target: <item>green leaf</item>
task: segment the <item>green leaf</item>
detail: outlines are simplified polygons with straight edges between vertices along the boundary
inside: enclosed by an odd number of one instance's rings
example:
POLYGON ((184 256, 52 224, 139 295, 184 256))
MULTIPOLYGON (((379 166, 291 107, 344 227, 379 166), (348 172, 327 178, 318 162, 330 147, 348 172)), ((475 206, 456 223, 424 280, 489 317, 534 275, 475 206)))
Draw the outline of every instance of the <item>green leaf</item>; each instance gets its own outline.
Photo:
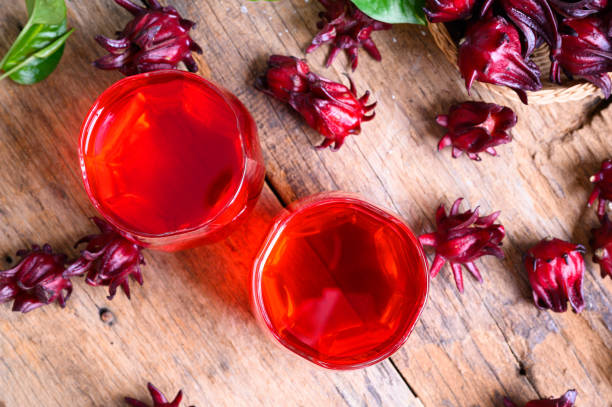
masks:
POLYGON ((0 80, 9 76, 13 80, 22 84, 31 84, 41 81, 50 75, 57 66, 62 56, 66 40, 72 31, 66 32, 66 8, 64 0, 25 0, 29 16, 29 20, 5 56, 0 62, 0 67, 5 73, 0 76, 0 80))
POLYGON ((426 21, 423 10, 425 0, 352 0, 355 5, 362 11, 369 16, 377 20, 393 24, 402 23, 418 24, 425 25, 426 21))

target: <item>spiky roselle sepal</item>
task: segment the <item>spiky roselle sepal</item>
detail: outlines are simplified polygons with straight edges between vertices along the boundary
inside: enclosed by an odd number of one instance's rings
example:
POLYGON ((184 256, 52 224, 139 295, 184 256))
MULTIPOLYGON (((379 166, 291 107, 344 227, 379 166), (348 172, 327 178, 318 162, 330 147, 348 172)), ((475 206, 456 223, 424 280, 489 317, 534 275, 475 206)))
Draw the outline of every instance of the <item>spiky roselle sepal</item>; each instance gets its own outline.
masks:
POLYGON ((62 308, 72 292, 72 285, 69 279, 64 277, 66 255, 53 253, 51 246, 46 243, 42 248, 33 244, 31 251, 23 250, 16 253, 23 258, 14 268, 0 272, 0 304, 14 299, 12 310, 18 312, 26 313, 40 307, 57 301, 62 308))
POLYGON ((582 18, 605 10, 608 4, 608 0, 583 0, 572 2, 573 1, 553 0, 548 0, 553 7, 561 14, 568 17, 582 18))
MULTIPOLYGON (((173 401, 169 402, 161 392, 152 384, 148 382, 147 386, 153 402, 153 405, 150 407, 179 407, 181 401, 183 396, 181 389, 178 393, 173 401)), ((149 407, 149 405, 143 402, 129 397, 125 397, 125 402, 129 405, 133 407, 149 407)))
POLYGON ((479 282, 483 281, 480 273, 473 261, 485 255, 492 255, 503 259, 504 254, 500 247, 505 234, 504 226, 494 223, 501 212, 496 212, 484 217, 479 217, 479 207, 460 213, 459 208, 463 198, 459 198, 453 204, 448 215, 443 204, 438 209, 436 215, 437 231, 418 237, 423 246, 433 246, 437 251, 429 273, 432 278, 436 276, 447 260, 450 264, 458 290, 463 293, 464 289, 462 270, 461 265, 465 266, 479 282))
POLYGON ((142 248, 123 236, 112 226, 100 218, 95 217, 91 220, 97 225, 101 233, 84 237, 76 243, 75 247, 83 243, 88 244, 77 260, 67 267, 65 275, 69 277, 87 273, 86 282, 93 286, 109 286, 109 294, 108 299, 114 298, 117 288, 121 287, 129 299, 130 297, 129 278, 135 279, 142 286, 143 280, 140 265, 145 263, 141 252, 142 248))
POLYGON ((434 23, 450 22, 453 21, 466 19, 471 17, 476 1, 477 0, 427 0, 424 12, 429 22, 434 23))
POLYGON ((535 304, 539 309, 550 309, 556 312, 566 312, 568 300, 576 313, 581 312, 584 307, 584 301, 582 291, 582 284, 585 267, 583 255, 585 251, 583 246, 553 238, 546 238, 537 244, 528 251, 524 259, 524 264, 528 274, 535 304))
POLYGON ((175 69, 182 60, 190 72, 196 72, 198 68, 191 52, 203 53, 201 47, 190 38, 189 31, 196 24, 188 19, 183 19, 175 8, 170 6, 162 7, 157 0, 147 0, 148 7, 142 7, 133 3, 129 0, 115 0, 115 2, 130 12, 134 17, 118 35, 116 40, 101 36, 97 36, 96 41, 110 53, 94 62, 94 66, 107 70, 118 69, 126 76, 163 69, 175 69))
MULTIPOLYGON (((521 30, 525 44, 525 50, 523 55, 530 56, 536 48, 540 39, 548 44, 551 50, 555 50, 560 46, 561 40, 556 17, 552 10, 548 0, 501 0, 500 3, 506 14, 513 23, 521 30)), ((492 4, 494 0, 487 0, 483 8, 483 15, 492 4)))
POLYGON ((485 17, 475 23, 467 30, 466 35, 460 44, 459 48, 458 65, 465 82, 468 93, 475 79, 482 82, 506 86, 512 89, 516 92, 523 103, 527 104, 527 96, 525 91, 535 91, 541 89, 540 72, 535 63, 523 57, 521 51, 521 41, 517 30, 501 16, 485 17))
MULTIPOLYGON (((547 399, 533 400, 527 403, 524 407, 573 407, 577 396, 576 390, 568 390, 564 395, 557 399, 553 399, 551 398, 547 399)), ((504 398, 504 407, 517 407, 517 405, 508 398, 504 398)))
POLYGON ((517 123, 517 116, 510 108, 490 103, 478 102, 465 102, 451 106, 448 115, 438 115, 436 121, 448 130, 437 146, 439 151, 448 146, 452 146, 452 154, 455 159, 464 152, 473 160, 480 161, 479 153, 484 152, 494 156, 497 154, 494 147, 503 144, 509 143, 512 139, 510 130, 517 123))
POLYGON ((305 61, 292 57, 274 55, 270 57, 266 74, 257 80, 255 86, 261 91, 282 101, 287 103, 300 113, 309 125, 325 137, 324 142, 317 148, 325 148, 333 145, 333 150, 338 150, 343 144, 346 137, 350 135, 356 135, 361 132, 361 123, 374 119, 375 113, 368 115, 375 107, 376 103, 368 105, 369 92, 358 98, 353 81, 349 77, 350 89, 342 84, 334 82, 312 73, 305 61))
POLYGON ((602 162, 600 171, 589 178, 594 185, 594 189, 588 200, 588 205, 591 206, 598 198, 599 200, 597 214, 601 220, 606 212, 607 211, 612 213, 612 159, 607 159, 602 162))
POLYGON ((583 78, 600 88, 607 99, 612 92, 612 81, 608 73, 612 71, 612 39, 608 33, 611 14, 607 18, 594 15, 583 18, 571 18, 563 20, 563 27, 567 32, 561 35, 561 46, 552 53, 553 65, 551 69, 553 82, 561 83, 560 67, 569 77, 578 76, 583 78))
POLYGON ((377 62, 382 59, 379 51, 371 37, 373 31, 387 30, 391 29, 392 25, 371 18, 361 11, 349 0, 318 0, 327 10, 319 14, 321 20, 316 24, 320 31, 313 39, 311 45, 307 48, 306 53, 312 52, 323 44, 331 43, 331 49, 326 64, 328 68, 340 51, 344 49, 348 53, 353 71, 357 68, 359 47, 363 47, 377 62))
POLYGON ((612 277, 612 222, 607 215, 604 215, 600 227, 592 230, 592 237, 590 244, 593 250, 593 261, 599 264, 602 278, 604 278, 606 275, 612 277))

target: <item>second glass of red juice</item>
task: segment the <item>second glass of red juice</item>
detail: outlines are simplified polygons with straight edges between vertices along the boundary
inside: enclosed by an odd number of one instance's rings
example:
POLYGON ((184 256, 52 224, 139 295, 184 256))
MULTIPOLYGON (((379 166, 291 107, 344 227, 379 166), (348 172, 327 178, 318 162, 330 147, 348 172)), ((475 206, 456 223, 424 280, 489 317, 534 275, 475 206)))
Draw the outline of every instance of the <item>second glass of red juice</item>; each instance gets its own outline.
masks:
POLYGON ((132 240, 146 247, 172 251, 216 241, 226 236, 253 207, 262 189, 265 171, 255 124, 250 114, 234 95, 194 74, 173 70, 155 72, 128 77, 110 87, 94 103, 82 127, 79 152, 85 188, 93 204, 104 218, 132 240))
POLYGON ((275 339, 288 349, 318 365, 334 369, 352 369, 367 366, 383 360, 397 350, 407 339, 423 309, 428 291, 428 277, 426 259, 421 245, 407 226, 392 214, 353 195, 342 193, 328 193, 308 198, 293 204, 277 217, 254 265, 252 279, 252 299, 255 314, 275 339))

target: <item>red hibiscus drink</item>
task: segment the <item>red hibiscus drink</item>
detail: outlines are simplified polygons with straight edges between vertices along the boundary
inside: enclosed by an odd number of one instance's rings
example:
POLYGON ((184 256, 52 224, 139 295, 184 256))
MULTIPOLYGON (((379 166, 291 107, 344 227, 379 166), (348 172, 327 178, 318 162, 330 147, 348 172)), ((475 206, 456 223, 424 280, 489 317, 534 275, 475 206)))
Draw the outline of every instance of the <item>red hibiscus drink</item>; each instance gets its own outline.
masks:
POLYGON ((264 167, 254 122, 247 110, 233 95, 196 75, 181 71, 168 70, 138 75, 123 79, 104 92, 93 105, 82 127, 79 152, 85 187, 92 202, 105 219, 132 240, 143 246, 172 251, 218 240, 227 235, 231 230, 252 208, 263 187, 264 167))
POLYGON ((333 369, 354 369, 374 364, 391 355, 406 341, 424 306, 428 289, 428 277, 425 257, 421 245, 406 225, 389 213, 356 197, 344 194, 333 193, 315 196, 291 206, 277 218, 254 265, 252 280, 253 305, 255 313, 275 339, 290 350, 316 364, 333 369))

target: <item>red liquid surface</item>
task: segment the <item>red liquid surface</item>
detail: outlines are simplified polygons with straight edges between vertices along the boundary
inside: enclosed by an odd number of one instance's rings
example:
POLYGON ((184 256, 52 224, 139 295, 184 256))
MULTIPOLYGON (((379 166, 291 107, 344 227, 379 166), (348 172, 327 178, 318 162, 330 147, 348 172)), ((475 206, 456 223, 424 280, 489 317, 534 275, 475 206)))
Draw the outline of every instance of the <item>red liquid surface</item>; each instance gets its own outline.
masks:
POLYGON ((243 176, 244 158, 236 113, 222 96, 211 87, 192 77, 175 74, 169 78, 153 75, 117 88, 103 100, 88 134, 81 147, 90 194, 102 213, 121 229, 139 235, 157 235, 173 233, 196 228, 219 214, 237 193, 243 176))
POLYGON ((273 333, 285 346, 310 360, 323 366, 342 369, 368 365, 388 356, 402 344, 416 322, 425 301, 427 290, 427 279, 422 252, 413 235, 403 224, 376 208, 338 199, 320 203, 292 214, 260 265, 261 279, 261 297, 264 319, 273 333))

